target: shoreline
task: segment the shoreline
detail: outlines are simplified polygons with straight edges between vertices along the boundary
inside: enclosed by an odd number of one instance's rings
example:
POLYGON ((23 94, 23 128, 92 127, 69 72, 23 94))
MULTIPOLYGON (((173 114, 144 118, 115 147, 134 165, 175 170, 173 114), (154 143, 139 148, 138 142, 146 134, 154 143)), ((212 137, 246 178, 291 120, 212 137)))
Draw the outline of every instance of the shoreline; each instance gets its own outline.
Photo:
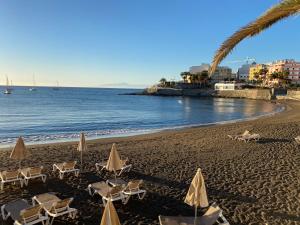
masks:
MULTIPOLYGON (((246 118, 229 120, 203 124, 180 125, 178 126, 161 128, 151 129, 141 132, 124 133, 124 135, 117 134, 115 135, 103 135, 103 137, 86 138, 87 142, 95 141, 99 141, 104 139, 123 138, 131 137, 140 136, 159 133, 171 131, 175 131, 174 132, 192 128, 197 128, 215 126, 226 124, 233 124, 248 121, 256 120, 265 117, 269 117, 284 112, 286 109, 286 105, 281 102, 282 101, 278 101, 274 103, 279 105, 275 111, 261 115, 246 118)), ((71 144, 78 143, 79 135, 78 138, 74 138, 63 140, 65 139, 57 140, 44 141, 33 143, 29 142, 28 145, 25 141, 26 146, 31 147, 45 146, 49 145, 64 144, 71 144)), ((0 151, 10 150, 14 145, 16 143, 12 143, 8 144, 0 145, 0 151)), ((266 101, 264 100, 254 100, 257 101, 266 101)))
MULTIPOLYGON (((0 205, 4 204, 17 198, 22 198, 30 200, 32 196, 47 192, 57 192, 59 197, 75 197, 71 207, 77 208, 79 212, 75 220, 60 217, 55 224, 93 225, 100 223, 103 207, 98 196, 91 197, 86 190, 88 184, 109 179, 112 175, 108 173, 98 174, 95 170, 95 163, 100 162, 108 158, 112 143, 116 143, 119 152, 122 158, 128 158, 133 167, 131 172, 123 174, 121 178, 127 181, 134 179, 144 179, 143 188, 147 190, 146 196, 142 201, 135 198, 130 199, 127 206, 115 201, 114 204, 122 224, 158 225, 158 215, 174 216, 178 215, 187 216, 194 216, 194 209, 183 202, 183 200, 198 166, 201 167, 206 184, 209 202, 215 202, 220 206, 231 225, 248 224, 298 224, 300 215, 299 192, 300 149, 293 139, 300 134, 300 101, 283 101, 287 109, 275 115, 248 121, 210 126, 167 131, 150 134, 128 137, 110 138, 88 141, 88 150, 84 155, 84 173, 80 173, 79 177, 67 176, 63 181, 59 180, 57 174, 51 171, 53 163, 80 159, 76 151, 77 142, 69 143, 47 144, 29 147, 33 155, 22 162, 23 166, 43 166, 48 177, 46 185, 37 180, 30 182, 28 187, 21 188, 17 185, 11 185, 6 187, 4 192, 0 192, 0 205), (261 141, 247 143, 230 140, 226 135, 242 133, 246 129, 262 135, 261 141)), ((17 165, 16 161, 9 159, 9 151, 0 151, 0 171, 7 169, 15 169, 17 165)))

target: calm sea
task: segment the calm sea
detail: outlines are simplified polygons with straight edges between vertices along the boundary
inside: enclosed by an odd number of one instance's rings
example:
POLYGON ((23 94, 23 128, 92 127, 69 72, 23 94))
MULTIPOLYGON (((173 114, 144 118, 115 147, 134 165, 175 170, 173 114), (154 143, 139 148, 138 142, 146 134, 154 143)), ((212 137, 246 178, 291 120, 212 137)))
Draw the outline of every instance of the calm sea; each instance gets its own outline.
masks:
POLYGON ((18 136, 23 136, 27 143, 40 143, 78 139, 79 133, 82 131, 86 132, 88 138, 95 138, 113 136, 120 136, 151 132, 164 129, 187 126, 208 124, 254 117, 274 112, 280 109, 274 104, 262 101, 235 99, 209 98, 169 97, 145 96, 119 95, 126 93, 134 92, 138 90, 122 89, 70 88, 61 88, 56 91, 51 88, 38 87, 36 91, 29 92, 28 88, 20 87, 16 87, 11 95, 3 95, 4 88, 0 86, 0 146, 12 145, 18 136))

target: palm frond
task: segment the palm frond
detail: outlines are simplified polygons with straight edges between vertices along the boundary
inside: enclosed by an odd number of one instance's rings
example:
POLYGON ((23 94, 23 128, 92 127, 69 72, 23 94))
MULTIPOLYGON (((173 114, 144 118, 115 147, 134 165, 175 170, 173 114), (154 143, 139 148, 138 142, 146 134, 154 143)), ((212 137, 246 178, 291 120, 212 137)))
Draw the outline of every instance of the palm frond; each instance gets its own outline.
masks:
POLYGON ((254 21, 243 27, 237 31, 230 37, 225 41, 217 51, 213 59, 211 67, 210 74, 212 74, 220 63, 233 49, 237 44, 247 37, 251 37, 256 35, 262 31, 268 28, 277 22, 287 17, 291 16, 300 12, 300 0, 283 0, 283 1, 269 9, 261 16, 254 21))

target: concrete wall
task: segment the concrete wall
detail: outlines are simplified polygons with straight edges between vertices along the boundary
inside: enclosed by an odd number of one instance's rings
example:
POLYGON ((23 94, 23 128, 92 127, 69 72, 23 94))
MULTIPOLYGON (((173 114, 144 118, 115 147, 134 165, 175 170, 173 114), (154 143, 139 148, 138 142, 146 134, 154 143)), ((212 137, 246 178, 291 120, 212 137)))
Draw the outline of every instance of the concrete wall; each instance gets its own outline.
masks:
POLYGON ((166 88, 152 87, 146 89, 144 94, 154 95, 167 96, 199 96, 208 97, 213 95, 214 91, 215 90, 209 89, 184 89, 166 88))
POLYGON ((272 98, 271 90, 267 89, 246 89, 242 90, 224 91, 217 91, 215 95, 215 96, 229 98, 243 98, 254 99, 271 100, 272 98))
POLYGON ((166 88, 152 87, 147 89, 146 89, 143 94, 150 95, 171 96, 195 96, 208 97, 212 96, 216 97, 233 98, 245 98, 252 99, 271 100, 272 98, 272 93, 270 89, 250 89, 236 90, 228 91, 230 90, 222 91, 216 91, 212 89, 182 89, 166 88))
POLYGON ((300 100, 300 90, 288 90, 287 93, 287 97, 290 98, 300 100))

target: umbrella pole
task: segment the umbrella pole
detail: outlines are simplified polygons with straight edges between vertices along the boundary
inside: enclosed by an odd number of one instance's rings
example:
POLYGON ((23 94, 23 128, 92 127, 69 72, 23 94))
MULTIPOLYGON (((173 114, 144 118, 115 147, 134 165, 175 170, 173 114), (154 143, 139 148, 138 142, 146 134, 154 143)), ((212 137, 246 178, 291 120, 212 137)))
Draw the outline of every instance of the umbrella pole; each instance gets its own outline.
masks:
POLYGON ((194 225, 196 225, 197 217, 197 205, 195 208, 195 214, 194 225))

